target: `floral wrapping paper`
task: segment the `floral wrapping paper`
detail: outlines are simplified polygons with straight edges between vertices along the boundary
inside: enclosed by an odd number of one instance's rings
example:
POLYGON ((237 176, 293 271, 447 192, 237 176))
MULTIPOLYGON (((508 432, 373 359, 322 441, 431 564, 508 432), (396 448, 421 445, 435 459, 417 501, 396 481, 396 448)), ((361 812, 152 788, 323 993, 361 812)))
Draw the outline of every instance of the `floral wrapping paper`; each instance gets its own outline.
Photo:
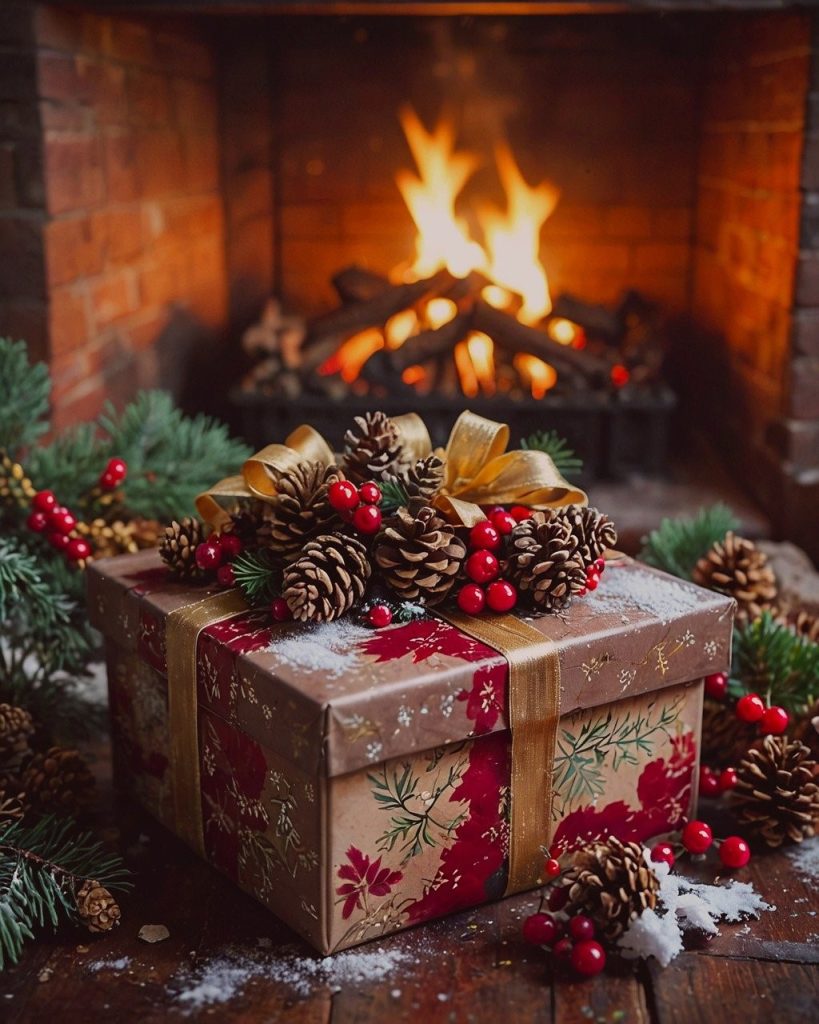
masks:
MULTIPOLYGON (((506 886, 509 827, 510 736, 506 724, 506 662, 496 652, 435 617, 374 632, 348 623, 311 627, 271 625, 265 614, 251 611, 205 629, 197 646, 198 728, 205 852, 209 860, 325 953, 502 896, 506 886)), ((555 758, 552 851, 561 853, 599 834, 641 839, 677 826, 690 811, 695 795, 702 675, 728 666, 733 602, 634 564, 610 570, 594 600, 580 602, 565 616, 540 619, 560 649, 562 709, 555 758)), ((170 782, 164 620, 168 612, 209 592, 169 582, 152 553, 97 562, 90 573, 89 601, 94 623, 106 633, 115 761, 119 778, 158 819, 174 830, 170 782)))

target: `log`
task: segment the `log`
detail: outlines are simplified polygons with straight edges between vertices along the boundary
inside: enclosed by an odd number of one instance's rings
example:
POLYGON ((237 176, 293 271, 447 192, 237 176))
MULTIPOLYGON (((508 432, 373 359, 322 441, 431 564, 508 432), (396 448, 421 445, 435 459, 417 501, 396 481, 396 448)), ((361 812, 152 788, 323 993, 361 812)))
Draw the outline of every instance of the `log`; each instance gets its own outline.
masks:
POLYGON ((623 321, 619 314, 610 310, 605 306, 588 303, 570 294, 563 294, 556 300, 552 312, 552 318, 565 318, 582 327, 587 333, 599 336, 612 343, 617 343, 623 334, 623 321))
POLYGON ((393 364, 400 374, 406 368, 449 353, 471 328, 472 314, 468 311, 457 315, 439 328, 424 331, 407 339, 401 347, 391 353, 393 364))
POLYGON ((352 265, 343 269, 333 276, 332 283, 342 302, 347 303, 368 301, 392 287, 390 282, 386 277, 356 265, 352 265))

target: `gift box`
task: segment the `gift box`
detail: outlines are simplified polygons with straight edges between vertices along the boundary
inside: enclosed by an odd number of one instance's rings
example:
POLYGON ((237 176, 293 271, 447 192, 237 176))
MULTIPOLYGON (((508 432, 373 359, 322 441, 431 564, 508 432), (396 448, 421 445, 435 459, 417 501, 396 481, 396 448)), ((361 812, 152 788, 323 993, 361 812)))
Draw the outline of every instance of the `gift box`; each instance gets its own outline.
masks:
POLYGON ((599 835, 640 840, 677 827, 691 813, 696 798, 702 678, 729 665, 734 602, 626 559, 608 568, 598 590, 563 613, 534 619, 491 618, 476 630, 466 616, 433 614, 375 631, 347 619, 322 624, 272 623, 267 612, 247 609, 237 593, 172 581, 153 551, 95 562, 88 568, 91 620, 105 634, 116 771, 121 782, 152 814, 321 951, 328 953, 540 883, 544 846, 557 856, 599 835), (531 715, 525 708, 543 698, 545 705, 531 715))

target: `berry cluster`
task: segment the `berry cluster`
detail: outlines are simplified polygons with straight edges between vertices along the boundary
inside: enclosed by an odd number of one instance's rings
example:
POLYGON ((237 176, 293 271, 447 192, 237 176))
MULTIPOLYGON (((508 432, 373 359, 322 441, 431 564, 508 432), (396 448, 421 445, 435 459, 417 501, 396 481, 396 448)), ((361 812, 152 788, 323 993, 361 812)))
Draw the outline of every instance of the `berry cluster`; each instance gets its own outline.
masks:
POLYGON ((206 572, 215 572, 218 584, 225 587, 233 587, 235 580, 232 562, 243 550, 242 540, 232 532, 213 534, 197 546, 195 556, 197 567, 206 572))
POLYGON ((705 821, 694 820, 687 823, 680 836, 680 844, 676 847, 670 842, 659 842, 649 851, 652 861, 665 863, 673 867, 678 856, 685 852, 694 855, 703 855, 715 844, 723 867, 731 869, 743 868, 749 862, 751 855, 750 848, 746 840, 736 835, 729 836, 724 839, 715 841, 711 827, 705 821))
POLYGON ((102 491, 113 491, 124 482, 127 476, 127 464, 123 459, 116 457, 112 457, 109 461, 105 469, 101 474, 98 481, 98 485, 102 491))
MULTIPOLYGON (((777 705, 766 705, 765 701, 755 692, 743 696, 737 701, 735 712, 738 719, 747 724, 758 724, 760 735, 780 735, 785 733, 790 723, 790 716, 784 707, 777 705)), ((724 673, 716 673, 705 677, 705 694, 715 701, 724 701, 728 695, 728 676, 724 673)))
POLYGON ((67 507, 59 504, 54 492, 47 490, 36 492, 32 500, 32 510, 27 520, 27 526, 32 532, 44 534, 51 546, 64 555, 70 562, 77 563, 92 556, 92 548, 88 541, 75 533, 77 518, 67 507))
POLYGON ((706 765, 701 765, 699 773, 699 790, 700 796, 711 798, 719 796, 735 787, 737 780, 736 770, 732 767, 728 767, 719 772, 706 765))
POLYGON ((379 507, 383 497, 380 488, 374 482, 366 482, 357 487, 349 480, 337 480, 328 488, 328 499, 331 506, 346 522, 351 523, 355 530, 366 535, 373 535, 380 529, 382 521, 382 513, 379 507))

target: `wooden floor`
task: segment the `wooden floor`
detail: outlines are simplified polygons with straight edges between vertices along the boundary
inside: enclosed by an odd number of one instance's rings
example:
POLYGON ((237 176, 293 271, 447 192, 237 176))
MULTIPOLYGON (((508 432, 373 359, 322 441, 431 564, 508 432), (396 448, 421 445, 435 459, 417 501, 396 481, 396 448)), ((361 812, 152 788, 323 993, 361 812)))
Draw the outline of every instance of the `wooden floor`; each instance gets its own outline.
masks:
MULTIPOLYGON (((543 953, 521 942, 521 919, 537 906, 536 893, 518 896, 322 960, 260 906, 187 852, 186 848, 130 806, 116 806, 104 781, 102 788, 112 836, 119 837, 135 875, 136 891, 122 901, 124 921, 116 934, 96 940, 73 930, 29 947, 20 964, 0 976, 0 1021, 75 1024, 100 1021, 148 1023, 178 1019, 305 1024, 480 1022, 508 1024, 567 1022, 690 1024, 769 1022, 784 1024, 819 1020, 819 882, 784 853, 758 855, 737 877, 748 880, 778 909, 749 924, 722 926, 722 934, 702 949, 683 953, 669 968, 624 965, 591 981, 577 982, 552 970, 543 953), (166 925, 171 937, 153 946, 138 939, 138 931, 145 925, 166 925)), ((103 779, 108 773, 103 755, 96 765, 103 779)), ((714 821, 713 807, 704 812, 714 821)))

